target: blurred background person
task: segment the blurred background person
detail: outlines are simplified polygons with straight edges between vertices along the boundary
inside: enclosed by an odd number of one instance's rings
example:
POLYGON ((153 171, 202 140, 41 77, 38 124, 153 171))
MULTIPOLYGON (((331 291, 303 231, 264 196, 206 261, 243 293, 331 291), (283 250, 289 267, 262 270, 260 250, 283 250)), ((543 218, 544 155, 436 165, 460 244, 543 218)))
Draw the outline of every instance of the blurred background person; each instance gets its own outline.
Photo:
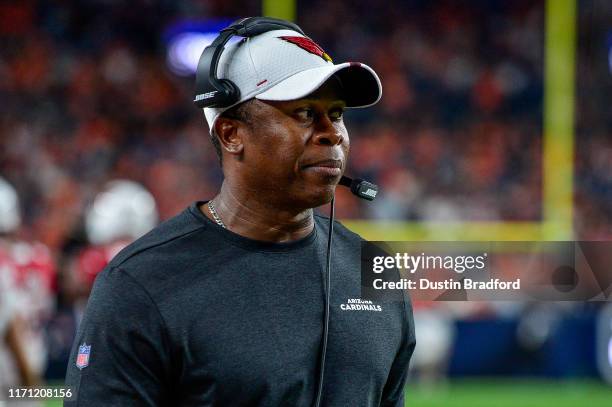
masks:
POLYGON ((65 376, 66 364, 74 337, 96 277, 116 254, 128 244, 154 227, 158 221, 157 205, 151 193, 139 183, 123 179, 115 179, 102 185, 84 211, 71 236, 64 244, 58 261, 60 273, 57 307, 53 316, 47 327, 49 354, 48 366, 44 376, 51 380, 57 380, 65 376))
POLYGON ((49 359, 45 376, 51 380, 58 380, 65 375, 66 365, 74 337, 96 277, 116 254, 127 245, 153 228, 158 222, 157 206, 151 193, 139 183, 123 179, 111 180, 103 186, 90 204, 86 206, 79 225, 64 245, 58 260, 60 273, 57 307, 47 327, 47 338, 49 349, 49 359))
POLYGON ((85 232, 87 243, 68 261, 64 285, 64 290, 73 308, 77 324, 80 320, 96 277, 116 254, 131 242, 140 237, 157 225, 158 219, 158 214, 155 200, 149 191, 141 185, 135 182, 127 180, 113 180, 105 185, 88 208, 84 216, 85 232))
POLYGON ((56 292, 56 278, 54 261, 48 248, 39 242, 27 241, 19 237, 19 229, 21 222, 19 201, 15 188, 0 176, 0 389, 4 392, 8 386, 34 386, 42 383, 41 379, 46 365, 47 357, 46 340, 44 327, 53 312, 56 292))

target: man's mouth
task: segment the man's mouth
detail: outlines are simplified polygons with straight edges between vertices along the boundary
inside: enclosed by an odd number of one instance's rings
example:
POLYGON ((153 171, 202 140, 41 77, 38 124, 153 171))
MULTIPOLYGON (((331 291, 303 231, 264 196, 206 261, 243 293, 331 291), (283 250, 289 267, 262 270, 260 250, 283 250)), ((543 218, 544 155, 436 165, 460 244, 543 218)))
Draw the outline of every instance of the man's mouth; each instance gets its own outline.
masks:
POLYGON ((326 159, 303 165, 301 169, 318 173, 322 175, 331 176, 335 177, 341 175, 342 171, 342 160, 336 159, 326 159))

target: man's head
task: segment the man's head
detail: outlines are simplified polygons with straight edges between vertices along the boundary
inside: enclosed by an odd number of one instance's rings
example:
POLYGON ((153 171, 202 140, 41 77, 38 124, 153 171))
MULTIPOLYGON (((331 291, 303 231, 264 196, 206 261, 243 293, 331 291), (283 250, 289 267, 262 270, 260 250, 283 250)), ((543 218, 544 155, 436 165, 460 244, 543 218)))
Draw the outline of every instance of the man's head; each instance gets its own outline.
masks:
POLYGON ((277 204, 290 204, 296 207, 313 207, 328 203, 345 168, 349 145, 348 135, 341 115, 346 107, 365 107, 377 102, 381 95, 380 81, 372 69, 360 63, 333 64, 330 57, 314 42, 296 31, 288 30, 274 30, 228 45, 221 56, 216 77, 232 80, 240 90, 240 100, 231 106, 204 109, 214 144, 222 158, 226 181, 259 194, 264 194, 277 204))
POLYGON ((346 105, 339 82, 329 80, 319 89, 306 97, 292 101, 264 101, 252 99, 242 105, 237 118, 219 117, 214 128, 223 156, 224 173, 228 181, 239 185, 244 190, 251 189, 253 193, 269 197, 271 203, 290 205, 297 208, 316 207, 328 202, 346 166, 349 148, 349 137, 343 121, 343 113, 346 105))

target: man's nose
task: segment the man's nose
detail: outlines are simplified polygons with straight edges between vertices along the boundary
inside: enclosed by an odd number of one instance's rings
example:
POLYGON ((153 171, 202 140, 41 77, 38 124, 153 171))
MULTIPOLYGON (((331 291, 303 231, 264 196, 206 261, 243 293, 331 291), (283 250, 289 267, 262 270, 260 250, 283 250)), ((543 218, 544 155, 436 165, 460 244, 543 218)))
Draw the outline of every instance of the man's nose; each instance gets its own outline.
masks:
POLYGON ((335 127, 329 117, 325 116, 319 119, 315 128, 315 133, 313 136, 313 143, 320 145, 326 145, 333 146, 342 144, 344 140, 344 137, 341 131, 335 127))

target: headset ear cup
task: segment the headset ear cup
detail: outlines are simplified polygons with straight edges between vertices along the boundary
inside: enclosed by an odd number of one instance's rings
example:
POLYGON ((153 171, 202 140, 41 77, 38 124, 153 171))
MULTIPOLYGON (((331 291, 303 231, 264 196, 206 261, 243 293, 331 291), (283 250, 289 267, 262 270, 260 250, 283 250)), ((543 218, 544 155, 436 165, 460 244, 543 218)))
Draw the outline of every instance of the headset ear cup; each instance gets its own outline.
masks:
POLYGON ((217 105, 220 107, 226 107, 231 105, 235 103, 240 100, 240 91, 236 84, 232 81, 228 79, 218 79, 218 82, 222 85, 223 89, 223 96, 219 97, 219 95, 217 95, 218 100, 217 105))
POLYGON ((240 90, 235 83, 227 79, 217 78, 217 67, 223 51, 226 44, 232 36, 239 35, 247 38, 258 35, 271 30, 288 29, 303 33, 300 27, 290 22, 278 19, 266 17, 252 17, 239 20, 222 30, 212 44, 205 48, 199 60, 196 75, 196 85, 194 103, 198 108, 221 108, 230 106, 235 104, 240 100, 241 94, 240 90))

